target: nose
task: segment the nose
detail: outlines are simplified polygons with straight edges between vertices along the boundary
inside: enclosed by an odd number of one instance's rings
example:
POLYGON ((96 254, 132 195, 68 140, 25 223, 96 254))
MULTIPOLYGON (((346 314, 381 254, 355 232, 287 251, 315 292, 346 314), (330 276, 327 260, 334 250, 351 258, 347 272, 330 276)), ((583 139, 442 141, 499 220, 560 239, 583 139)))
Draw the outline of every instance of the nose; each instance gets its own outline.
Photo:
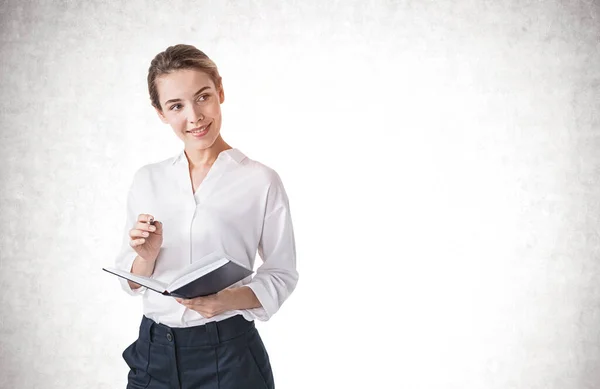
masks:
POLYGON ((204 119, 204 115, 201 112, 201 108, 196 106, 192 105, 190 110, 188 116, 190 123, 195 124, 200 121, 204 119))

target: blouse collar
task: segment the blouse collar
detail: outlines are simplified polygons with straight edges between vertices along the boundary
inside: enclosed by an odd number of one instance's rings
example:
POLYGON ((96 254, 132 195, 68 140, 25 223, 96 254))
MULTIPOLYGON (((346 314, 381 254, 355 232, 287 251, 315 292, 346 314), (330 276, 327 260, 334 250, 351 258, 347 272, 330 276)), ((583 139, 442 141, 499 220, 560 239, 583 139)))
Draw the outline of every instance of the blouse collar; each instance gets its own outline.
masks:
MULTIPOLYGON (((235 148, 231 148, 223 151, 218 154, 217 160, 221 158, 227 158, 234 161, 238 163, 238 164, 242 162, 246 157, 239 149, 235 148)), ((178 163, 183 161, 187 161, 185 154, 185 150, 181 150, 173 159, 172 164, 174 165, 178 163)))

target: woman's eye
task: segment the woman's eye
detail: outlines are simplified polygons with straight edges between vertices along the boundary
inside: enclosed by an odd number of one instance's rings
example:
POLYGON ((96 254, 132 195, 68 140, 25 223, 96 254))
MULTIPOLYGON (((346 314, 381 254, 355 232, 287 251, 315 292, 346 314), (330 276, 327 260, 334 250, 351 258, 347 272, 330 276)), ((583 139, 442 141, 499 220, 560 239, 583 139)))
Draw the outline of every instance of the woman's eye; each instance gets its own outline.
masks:
POLYGON ((207 95, 201 95, 198 97, 198 101, 205 101, 207 100, 209 96, 207 95))
POLYGON ((171 109, 169 110, 174 110, 175 107, 179 107, 181 105, 179 104, 175 104, 169 108, 171 109))

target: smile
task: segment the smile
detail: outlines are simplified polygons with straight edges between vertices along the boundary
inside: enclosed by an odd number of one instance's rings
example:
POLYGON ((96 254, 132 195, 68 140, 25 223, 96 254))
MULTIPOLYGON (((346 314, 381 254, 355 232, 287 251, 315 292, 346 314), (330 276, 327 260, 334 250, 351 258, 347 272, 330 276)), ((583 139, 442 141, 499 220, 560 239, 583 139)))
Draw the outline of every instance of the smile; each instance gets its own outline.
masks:
POLYGON ((200 137, 206 135, 206 134, 209 130, 212 123, 205 126, 199 127, 195 129, 187 131, 186 132, 191 134, 196 137, 200 137))

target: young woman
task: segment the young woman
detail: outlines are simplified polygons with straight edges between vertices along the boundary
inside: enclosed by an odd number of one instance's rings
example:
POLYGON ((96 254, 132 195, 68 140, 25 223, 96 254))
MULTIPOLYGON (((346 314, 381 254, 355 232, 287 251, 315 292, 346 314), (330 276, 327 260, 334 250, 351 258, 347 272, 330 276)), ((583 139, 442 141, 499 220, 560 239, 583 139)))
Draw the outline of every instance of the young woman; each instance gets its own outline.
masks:
POLYGON ((268 355, 253 320, 267 321, 277 311, 295 288, 297 281, 295 242, 287 195, 279 175, 272 169, 250 158, 226 143, 220 133, 222 120, 220 107, 225 97, 222 80, 213 61, 195 47, 181 44, 167 48, 152 60, 147 78, 151 103, 161 120, 170 126, 183 143, 183 150, 173 158, 141 167, 135 174, 128 194, 126 231, 121 251, 116 260, 117 268, 168 282, 183 267, 214 253, 225 253, 252 269, 257 251, 263 262, 254 275, 214 295, 187 300, 164 296, 126 280, 119 279, 125 291, 133 295, 143 294, 143 314, 138 339, 124 351, 123 356, 130 369, 127 388, 253 388, 274 388, 274 381, 268 355))

